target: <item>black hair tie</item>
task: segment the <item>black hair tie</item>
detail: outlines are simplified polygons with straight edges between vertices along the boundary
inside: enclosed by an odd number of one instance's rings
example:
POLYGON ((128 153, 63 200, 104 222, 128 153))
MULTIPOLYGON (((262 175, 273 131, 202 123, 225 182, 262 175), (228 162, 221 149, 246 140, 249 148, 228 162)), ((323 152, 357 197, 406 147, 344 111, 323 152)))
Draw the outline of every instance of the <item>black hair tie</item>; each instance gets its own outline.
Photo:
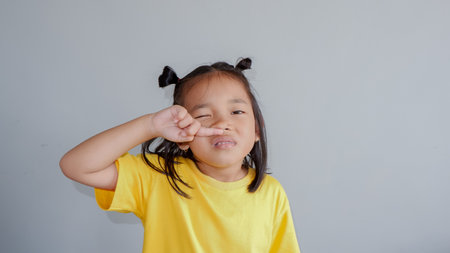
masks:
POLYGON ((159 83, 159 87, 163 88, 171 84, 178 84, 180 79, 178 77, 173 69, 168 66, 165 66, 163 70, 163 72, 159 77, 158 79, 159 83))
POLYGON ((251 68, 251 66, 252 62, 250 58, 245 58, 241 60, 236 64, 235 68, 241 71, 246 70, 251 68))

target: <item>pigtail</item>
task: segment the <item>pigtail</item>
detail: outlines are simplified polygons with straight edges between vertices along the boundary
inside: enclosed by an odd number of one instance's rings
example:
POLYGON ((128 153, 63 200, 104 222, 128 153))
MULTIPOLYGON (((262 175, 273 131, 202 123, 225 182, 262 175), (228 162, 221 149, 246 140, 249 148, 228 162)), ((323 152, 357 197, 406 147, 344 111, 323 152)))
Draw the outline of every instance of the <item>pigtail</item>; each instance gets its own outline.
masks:
POLYGON ((165 66, 163 70, 163 72, 159 77, 158 79, 159 83, 159 87, 163 88, 171 84, 177 84, 179 81, 180 80, 173 69, 168 66, 165 66))
POLYGON ((236 65, 235 68, 238 70, 242 71, 244 70, 251 69, 251 66, 252 62, 250 58, 243 58, 245 59, 241 59, 236 65))

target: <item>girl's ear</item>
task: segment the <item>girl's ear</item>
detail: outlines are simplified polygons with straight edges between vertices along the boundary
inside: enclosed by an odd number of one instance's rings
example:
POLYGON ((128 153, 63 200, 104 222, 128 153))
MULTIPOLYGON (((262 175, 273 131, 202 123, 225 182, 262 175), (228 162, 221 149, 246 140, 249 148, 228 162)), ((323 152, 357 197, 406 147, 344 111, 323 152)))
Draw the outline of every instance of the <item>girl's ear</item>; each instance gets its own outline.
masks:
POLYGON ((186 151, 189 149, 189 144, 185 143, 177 143, 178 146, 181 150, 186 151))
POLYGON ((260 139, 260 134, 259 129, 256 125, 255 134, 255 143, 259 141, 260 139))

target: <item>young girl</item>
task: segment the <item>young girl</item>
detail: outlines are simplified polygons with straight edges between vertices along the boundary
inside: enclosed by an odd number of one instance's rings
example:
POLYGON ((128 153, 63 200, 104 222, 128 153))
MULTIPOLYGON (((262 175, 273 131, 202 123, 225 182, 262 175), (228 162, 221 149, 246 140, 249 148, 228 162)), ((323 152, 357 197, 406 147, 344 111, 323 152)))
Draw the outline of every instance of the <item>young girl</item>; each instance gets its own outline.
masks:
POLYGON ((247 58, 242 60, 234 67, 224 62, 218 62, 209 66, 200 66, 180 80, 171 68, 165 67, 159 79, 160 88, 175 83, 173 106, 152 114, 148 114, 103 132, 83 142, 64 155, 60 162, 63 173, 71 179, 95 188, 96 200, 103 210, 123 212, 132 212, 141 219, 144 227, 144 237, 143 252, 214 252, 255 252, 300 252, 296 237, 288 200, 280 183, 266 172, 266 138, 263 118, 248 81, 241 71, 251 68, 251 60, 247 58), (142 142, 142 154, 135 156, 126 152, 142 142))

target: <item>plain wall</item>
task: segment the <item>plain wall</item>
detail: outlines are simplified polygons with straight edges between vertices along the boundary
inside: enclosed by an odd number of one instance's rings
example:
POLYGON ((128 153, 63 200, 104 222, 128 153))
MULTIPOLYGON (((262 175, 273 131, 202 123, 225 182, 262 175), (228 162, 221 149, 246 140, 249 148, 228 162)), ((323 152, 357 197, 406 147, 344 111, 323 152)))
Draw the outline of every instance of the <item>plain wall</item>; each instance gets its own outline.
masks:
POLYGON ((141 252, 144 228, 133 214, 108 213, 100 210, 95 201, 93 189, 71 181, 62 174, 57 163, 64 153, 92 135, 147 113, 159 110, 170 104, 170 91, 157 88, 157 79, 164 65, 171 65, 181 77, 199 65, 224 60, 234 64, 239 57, 251 57, 255 63, 247 75, 257 92, 267 124, 271 174, 282 183, 289 197, 298 238, 303 253, 450 252, 450 132, 450 1, 339 1, 325 0, 287 1, 201 1, 197 0, 139 1, 34 1, 16 0, 0 2, 0 111, 1 115, 0 224, 0 252, 141 252))

